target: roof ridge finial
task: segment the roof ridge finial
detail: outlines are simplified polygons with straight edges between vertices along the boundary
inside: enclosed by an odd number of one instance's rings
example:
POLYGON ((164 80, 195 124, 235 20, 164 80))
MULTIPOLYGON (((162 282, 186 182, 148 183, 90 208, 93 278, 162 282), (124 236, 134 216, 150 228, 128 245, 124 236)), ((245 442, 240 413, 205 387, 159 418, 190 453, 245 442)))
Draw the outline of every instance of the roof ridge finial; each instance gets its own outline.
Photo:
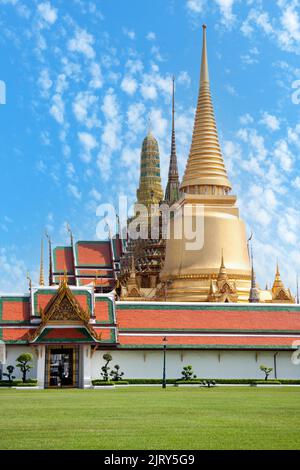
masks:
POLYGON ((175 77, 173 74, 172 81, 172 126, 171 147, 171 151, 169 167, 168 180, 165 195, 165 201, 171 206, 175 203, 180 199, 180 188, 178 168, 177 160, 176 143, 175 120, 175 77))
POLYGON ((70 236, 70 239, 71 247, 73 247, 74 241, 73 237, 73 233, 69 224, 68 222, 66 227, 68 232, 70 236))
POLYGON ((254 267, 254 261, 252 243, 251 245, 250 251, 251 253, 251 286, 249 298, 249 302, 252 303, 257 303, 260 301, 259 292, 257 288, 256 281, 256 279, 254 267))
POLYGON ((41 241, 41 249, 40 266, 40 271, 39 284, 40 286, 44 286, 44 267, 43 258, 44 252, 43 254, 44 248, 44 241, 42 236, 41 241))
POLYGON ((152 120, 151 113, 148 114, 147 123, 147 132, 148 136, 150 134, 152 134, 152 120))
POLYGON ((52 254, 52 245, 51 238, 46 229, 45 235, 48 240, 49 258, 49 286, 52 286, 53 282, 53 271, 52 254))
POLYGON ((209 83, 209 74, 208 61, 207 50, 206 31, 207 27, 204 23, 202 27, 203 31, 203 41, 202 54, 201 71, 201 75, 200 84, 204 84, 205 81, 208 85, 209 83))

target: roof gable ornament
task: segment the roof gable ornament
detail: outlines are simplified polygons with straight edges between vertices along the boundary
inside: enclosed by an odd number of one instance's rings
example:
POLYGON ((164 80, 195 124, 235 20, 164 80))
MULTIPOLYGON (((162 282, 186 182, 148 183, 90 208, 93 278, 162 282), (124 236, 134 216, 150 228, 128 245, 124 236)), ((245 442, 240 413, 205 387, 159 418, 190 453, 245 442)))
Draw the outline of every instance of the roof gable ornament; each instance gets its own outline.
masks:
POLYGON ((91 325, 89 324, 90 316, 90 312, 83 309, 67 284, 67 277, 65 276, 57 292, 50 301, 44 310, 40 310, 42 321, 40 325, 30 338, 30 342, 34 342, 38 338, 46 326, 60 323, 65 324, 73 324, 75 325, 82 324, 96 341, 101 341, 101 335, 98 335, 91 325))

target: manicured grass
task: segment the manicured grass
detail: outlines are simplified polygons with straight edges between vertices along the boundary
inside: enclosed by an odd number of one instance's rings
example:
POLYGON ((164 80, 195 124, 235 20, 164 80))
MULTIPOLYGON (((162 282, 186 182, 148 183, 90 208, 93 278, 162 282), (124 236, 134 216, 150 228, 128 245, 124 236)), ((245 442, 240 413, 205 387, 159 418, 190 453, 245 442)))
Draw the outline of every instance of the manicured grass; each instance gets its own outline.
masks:
POLYGON ((134 387, 110 390, 0 390, 0 449, 145 449, 300 449, 299 425, 300 421, 300 388, 280 387, 276 388, 222 387, 212 389, 171 387, 164 390, 153 387, 134 387))

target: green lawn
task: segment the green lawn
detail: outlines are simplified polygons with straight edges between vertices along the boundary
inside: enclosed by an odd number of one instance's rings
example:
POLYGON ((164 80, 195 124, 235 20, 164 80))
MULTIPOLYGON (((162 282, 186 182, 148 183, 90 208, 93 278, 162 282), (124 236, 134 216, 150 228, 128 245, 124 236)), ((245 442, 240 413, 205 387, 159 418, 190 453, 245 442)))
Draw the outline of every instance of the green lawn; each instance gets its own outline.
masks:
POLYGON ((222 387, 213 389, 191 388, 168 388, 164 390, 153 387, 134 387, 110 390, 0 390, 0 449, 135 449, 300 449, 300 388, 280 387, 276 388, 222 387))

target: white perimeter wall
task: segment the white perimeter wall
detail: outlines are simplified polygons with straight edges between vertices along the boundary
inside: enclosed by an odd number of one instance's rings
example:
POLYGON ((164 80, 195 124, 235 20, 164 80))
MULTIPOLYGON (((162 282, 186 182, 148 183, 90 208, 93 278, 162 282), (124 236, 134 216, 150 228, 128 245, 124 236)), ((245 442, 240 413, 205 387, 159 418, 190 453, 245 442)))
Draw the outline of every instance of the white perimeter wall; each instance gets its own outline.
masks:
MULTIPOLYGON (((201 378, 251 378, 264 379, 264 374, 258 369, 261 364, 274 368, 274 352, 236 351, 169 351, 167 353, 166 370, 168 379, 181 378, 181 372, 184 366, 191 364, 196 375, 201 378)), ((161 378, 163 365, 163 351, 130 351, 96 350, 91 359, 91 373, 92 379, 100 378, 101 368, 104 364, 103 355, 108 351, 113 357, 110 367, 118 363, 125 374, 123 378, 161 378)), ((291 360, 292 352, 279 351, 277 355, 277 378, 300 379, 300 365, 294 365, 291 360)), ((28 378, 37 378, 37 357, 34 350, 27 346, 8 346, 6 347, 7 361, 3 367, 5 373, 7 365, 16 365, 16 358, 22 353, 27 352, 33 354, 33 369, 28 373, 28 378)), ((13 373, 17 378, 21 379, 20 371, 17 367, 13 373)), ((274 370, 270 377, 274 379, 274 370)))
MULTIPOLYGON (((7 372, 6 369, 7 366, 11 365, 15 367, 13 374, 16 378, 16 380, 22 380, 22 374, 19 368, 16 367, 16 359, 23 353, 29 353, 33 356, 33 360, 31 364, 33 367, 27 374, 27 379, 33 378, 34 380, 37 376, 37 357, 35 352, 32 348, 28 346, 24 346, 6 345, 6 364, 2 364, 2 370, 5 374, 7 372)), ((3 377, 4 381, 8 377, 3 377)))
MULTIPOLYGON (((167 358, 166 363, 167 377, 172 379, 181 377, 181 372, 184 366, 188 365, 192 365, 195 374, 201 378, 251 378, 264 379, 264 374, 258 369, 261 364, 274 368, 274 352, 236 351, 167 351, 167 358)), ((108 352, 112 355, 113 360, 110 364, 111 369, 116 364, 120 365, 121 369, 124 373, 124 379, 129 378, 161 378, 163 365, 163 351, 101 351, 97 350, 94 354, 92 360, 92 379, 100 378, 101 368, 104 364, 103 353, 108 352)), ((291 379, 300 379, 300 365, 294 365, 291 360, 291 352, 283 352, 277 353, 277 375, 278 379, 282 378, 291 379)), ((274 370, 270 376, 270 378, 274 378, 274 370)))

